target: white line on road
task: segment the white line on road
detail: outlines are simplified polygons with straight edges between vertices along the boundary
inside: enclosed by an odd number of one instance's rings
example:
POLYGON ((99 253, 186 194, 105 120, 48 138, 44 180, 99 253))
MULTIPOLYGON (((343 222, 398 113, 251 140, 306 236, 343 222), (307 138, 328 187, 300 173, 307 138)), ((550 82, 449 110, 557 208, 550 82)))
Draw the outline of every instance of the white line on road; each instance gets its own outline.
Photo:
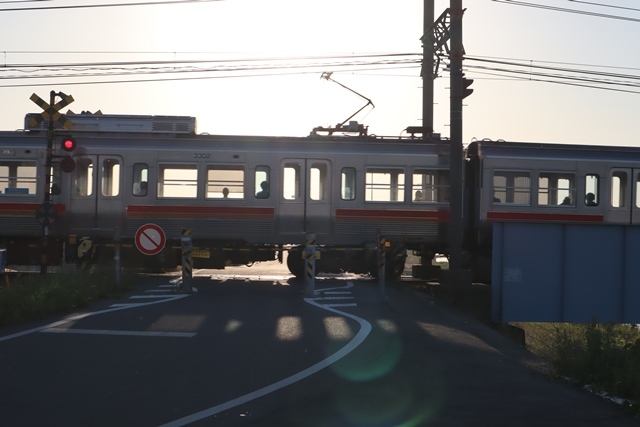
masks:
POLYGON ((67 328, 48 328, 39 332, 69 334, 98 335, 134 336, 155 337, 174 337, 191 338, 198 334, 196 333, 176 332, 134 331, 112 330, 77 329, 73 328, 65 329, 67 328))
MULTIPOLYGON (((312 375, 327 367, 341 359, 357 348, 367 337, 371 331, 372 327, 370 323, 366 320, 346 312, 341 311, 318 303, 312 298, 305 298, 304 301, 319 308, 356 320, 360 325, 360 329, 353 339, 338 351, 327 358, 315 364, 310 367, 291 376, 268 386, 232 400, 176 420, 163 425, 160 427, 181 427, 201 420, 267 395, 312 375)), ((349 282, 351 286, 346 287, 350 287, 354 285, 349 282)))
POLYGON ((183 294, 181 295, 177 295, 170 297, 164 297, 164 299, 158 300, 151 302, 135 304, 129 304, 117 307, 112 307, 107 309, 94 312, 86 313, 74 316, 39 327, 34 328, 17 333, 1 337, 0 338, 0 342, 9 340, 27 335, 32 333, 39 332, 45 329, 53 328, 70 322, 83 319, 91 316, 137 307, 168 302, 184 298, 189 296, 189 294, 183 294))
POLYGON ((350 299, 354 299, 354 297, 352 296, 343 296, 339 297, 317 297, 309 298, 316 301, 329 300, 337 300, 350 299))

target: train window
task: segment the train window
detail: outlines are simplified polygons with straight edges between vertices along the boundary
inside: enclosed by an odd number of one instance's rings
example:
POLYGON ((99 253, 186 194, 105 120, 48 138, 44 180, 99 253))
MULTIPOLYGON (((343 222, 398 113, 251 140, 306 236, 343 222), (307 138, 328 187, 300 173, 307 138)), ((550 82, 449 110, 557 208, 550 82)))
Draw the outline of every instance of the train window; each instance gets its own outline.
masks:
POLYGON ((493 182, 493 199, 495 203, 504 203, 526 205, 530 205, 531 180, 529 171, 494 171, 493 182))
POLYGON ((405 176, 404 170, 399 168, 398 169, 390 168, 369 167, 366 171, 365 186, 365 201, 392 202, 404 202, 405 176))
POLYGON ((0 164, 0 194, 19 195, 32 195, 36 194, 37 173, 37 165, 35 161, 2 161, 0 164))
POLYGON ((320 201, 328 199, 328 169, 326 164, 322 163, 312 163, 309 169, 309 200, 320 201))
POLYGON ((157 194, 158 198, 197 198, 197 192, 198 175, 196 164, 159 164, 159 172, 157 194))
POLYGON ((612 173, 611 186, 611 207, 626 207, 627 177, 627 173, 623 171, 615 171, 612 173))
POLYGON ((538 205, 543 206, 554 206, 558 205, 567 206, 575 206, 575 174, 570 173, 540 172, 538 180, 538 205))
POLYGON ((93 162, 91 158, 85 157, 76 158, 76 166, 74 170, 74 174, 76 194, 80 196, 91 196, 93 192, 93 162))
POLYGON ((594 174, 589 174, 585 176, 585 195, 584 199, 585 205, 590 206, 598 206, 600 198, 599 193, 599 176, 594 174))
POLYGON ((207 165, 207 171, 206 194, 206 199, 244 199, 244 167, 240 165, 207 165))
POLYGON ((342 200, 355 200, 356 194, 355 190, 356 186, 356 169, 351 167, 347 167, 342 169, 341 178, 341 196, 342 200))
POLYGON ((257 166, 255 170, 254 189, 254 194, 256 198, 265 199, 269 197, 270 193, 270 168, 267 166, 257 166))
POLYGON ((635 189, 636 193, 635 196, 636 204, 636 208, 640 208, 640 172, 636 174, 635 189))
POLYGON ((300 172, 301 168, 300 163, 296 162, 285 162, 283 170, 283 180, 282 195, 285 200, 298 200, 300 197, 300 172))
POLYGON ((135 163, 133 166, 132 189, 132 194, 139 196, 146 196, 148 193, 148 165, 144 163, 135 163))
POLYGON ((422 170, 418 169, 413 171, 412 178, 412 192, 414 202, 449 202, 449 171, 445 170, 422 170))
POLYGON ((117 196, 120 192, 119 188, 120 186, 120 162, 116 159, 105 159, 102 163, 102 183, 101 187, 103 196, 117 196))

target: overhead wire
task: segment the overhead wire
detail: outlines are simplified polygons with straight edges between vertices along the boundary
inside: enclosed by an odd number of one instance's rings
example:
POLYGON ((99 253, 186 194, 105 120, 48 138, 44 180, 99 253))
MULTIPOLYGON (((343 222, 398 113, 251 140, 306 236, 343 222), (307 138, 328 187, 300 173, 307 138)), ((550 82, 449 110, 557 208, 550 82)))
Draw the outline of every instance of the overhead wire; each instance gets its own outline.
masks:
POLYGON ((602 18, 613 19, 634 22, 640 22, 640 18, 634 18, 617 15, 611 15, 598 12, 593 12, 577 9, 572 9, 540 4, 513 0, 492 0, 493 2, 507 4, 517 6, 529 7, 561 12, 590 16, 602 18))
MULTIPOLYGON (((135 6, 164 5, 173 4, 204 3, 224 1, 225 0, 164 0, 160 1, 139 2, 127 3, 94 4, 67 5, 51 6, 20 7, 0 9, 0 12, 33 11, 50 10, 78 9, 101 8, 112 7, 135 6)), ((31 0, 35 2, 40 0, 31 0)), ((25 3, 23 2, 15 2, 18 3, 25 3)))

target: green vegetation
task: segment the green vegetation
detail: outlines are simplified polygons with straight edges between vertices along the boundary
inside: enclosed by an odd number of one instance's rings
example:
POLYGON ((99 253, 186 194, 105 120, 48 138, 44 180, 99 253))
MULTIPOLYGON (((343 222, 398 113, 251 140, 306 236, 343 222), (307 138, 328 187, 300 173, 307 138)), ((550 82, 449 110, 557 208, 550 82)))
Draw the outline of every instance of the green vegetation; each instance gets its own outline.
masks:
POLYGON ((12 277, 0 284, 0 327, 24 322, 85 307, 98 300, 117 297, 121 293, 131 289, 133 282, 130 275, 122 275, 120 286, 116 287, 115 272, 102 269, 96 269, 89 272, 77 272, 73 271, 43 274, 26 274, 16 277, 12 277))
POLYGON ((558 376, 567 378, 581 386, 587 385, 598 391, 613 397, 623 398, 630 403, 629 409, 639 416, 640 412, 636 406, 640 401, 640 328, 636 325, 598 324, 594 322, 587 324, 545 323, 518 323, 513 325, 525 330, 527 349, 552 363, 558 376))

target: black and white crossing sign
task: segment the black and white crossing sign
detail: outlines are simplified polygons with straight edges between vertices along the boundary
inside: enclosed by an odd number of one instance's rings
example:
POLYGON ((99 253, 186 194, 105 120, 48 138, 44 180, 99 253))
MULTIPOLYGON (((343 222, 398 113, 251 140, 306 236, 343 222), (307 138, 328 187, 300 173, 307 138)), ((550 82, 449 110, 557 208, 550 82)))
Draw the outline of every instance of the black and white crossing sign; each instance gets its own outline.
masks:
POLYGON ((40 97, 34 93, 30 98, 30 99, 44 110, 40 115, 32 117, 29 121, 28 125, 34 128, 40 123, 45 120, 51 120, 57 122, 64 127, 68 129, 72 127, 73 123, 63 114, 59 110, 73 102, 74 100, 71 95, 62 95, 62 100, 52 106, 51 106, 40 97))

